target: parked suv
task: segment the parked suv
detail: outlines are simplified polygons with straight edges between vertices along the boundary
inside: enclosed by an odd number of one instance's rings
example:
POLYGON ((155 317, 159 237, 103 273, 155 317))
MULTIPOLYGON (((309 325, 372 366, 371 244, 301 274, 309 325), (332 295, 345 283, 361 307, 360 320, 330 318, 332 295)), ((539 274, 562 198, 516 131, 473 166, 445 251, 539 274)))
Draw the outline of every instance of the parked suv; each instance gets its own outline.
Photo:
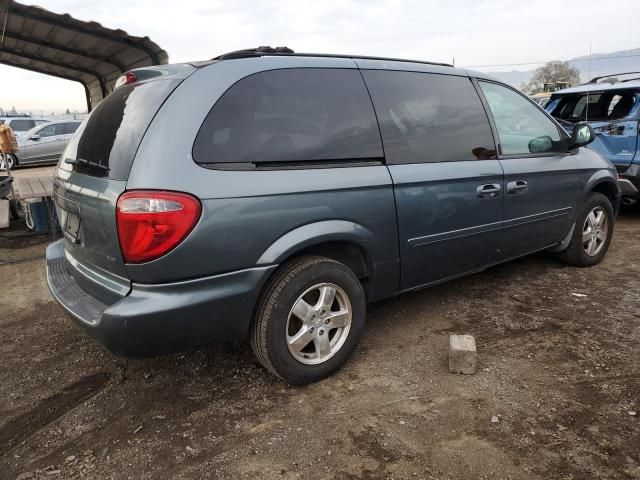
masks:
MULTIPOLYGON (((616 74, 615 77, 624 80, 614 83, 599 83, 605 77, 596 77, 586 84, 573 87, 554 93, 545 108, 553 116, 570 132, 577 123, 587 121, 593 128, 596 134, 595 141, 588 147, 599 153, 614 164, 619 174, 619 181, 623 196, 623 203, 630 206, 640 200, 640 144, 638 140, 640 115, 640 78, 635 78, 624 79, 628 74, 616 74)), ((613 76, 607 76, 608 80, 613 76)))
POLYGON ((529 253, 550 249, 575 266, 591 266, 601 261, 611 241, 620 195, 613 166, 596 153, 580 147, 592 140, 592 128, 583 124, 569 137, 552 118, 521 93, 484 75, 439 64, 367 57, 295 54, 289 50, 264 48, 226 54, 210 62, 157 67, 129 73, 77 131, 56 168, 53 190, 65 238, 47 247, 47 278, 53 295, 87 333, 113 353, 125 356, 142 356, 184 349, 215 341, 240 341, 248 337, 256 356, 267 369, 293 385, 313 382, 334 372, 352 354, 364 326, 367 303, 468 274, 529 253))

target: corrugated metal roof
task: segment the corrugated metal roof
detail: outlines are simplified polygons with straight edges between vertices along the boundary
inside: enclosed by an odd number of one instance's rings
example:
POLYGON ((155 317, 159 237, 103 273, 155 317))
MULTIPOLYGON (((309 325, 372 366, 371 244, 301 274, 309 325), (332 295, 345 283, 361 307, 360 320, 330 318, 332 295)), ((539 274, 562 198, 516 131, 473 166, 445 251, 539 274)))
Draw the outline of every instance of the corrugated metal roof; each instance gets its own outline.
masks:
POLYGON ((111 91, 116 80, 122 73, 133 68, 162 64, 166 64, 168 60, 168 53, 147 37, 138 37, 132 36, 121 30, 108 29, 96 22, 88 22, 77 20, 67 14, 57 14, 40 7, 21 4, 12 0, 0 0, 0 63, 83 83, 87 94, 88 109, 94 107, 111 91))

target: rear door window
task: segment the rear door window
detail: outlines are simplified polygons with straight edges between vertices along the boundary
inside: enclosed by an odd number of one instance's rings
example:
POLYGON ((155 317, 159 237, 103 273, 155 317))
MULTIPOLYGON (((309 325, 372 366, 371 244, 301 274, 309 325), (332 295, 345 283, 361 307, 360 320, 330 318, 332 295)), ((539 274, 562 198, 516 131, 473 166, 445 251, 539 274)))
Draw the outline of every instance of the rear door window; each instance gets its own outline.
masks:
POLYGON ((64 134, 67 135, 75 133, 75 132, 80 124, 80 122, 68 122, 64 124, 64 134))
POLYGON ((336 161, 340 162, 367 159, 382 159, 383 152, 374 110, 359 71, 346 69, 287 69, 261 72, 242 79, 230 88, 216 103, 205 120, 196 138, 193 149, 193 157, 197 164, 229 168, 250 164, 283 166, 300 163, 336 161))
POLYGON ((459 161, 496 158, 496 150, 488 118, 470 78, 437 74, 380 70, 370 70, 362 72, 371 93, 381 130, 387 162, 392 164, 459 161))
POLYGON ((70 160, 60 162, 60 168, 77 171, 92 176, 106 177, 115 180, 126 180, 139 145, 151 121, 163 103, 181 81, 181 79, 164 79, 137 84, 132 84, 119 87, 110 94, 96 107, 88 118, 81 125, 63 153, 63 160, 70 160))

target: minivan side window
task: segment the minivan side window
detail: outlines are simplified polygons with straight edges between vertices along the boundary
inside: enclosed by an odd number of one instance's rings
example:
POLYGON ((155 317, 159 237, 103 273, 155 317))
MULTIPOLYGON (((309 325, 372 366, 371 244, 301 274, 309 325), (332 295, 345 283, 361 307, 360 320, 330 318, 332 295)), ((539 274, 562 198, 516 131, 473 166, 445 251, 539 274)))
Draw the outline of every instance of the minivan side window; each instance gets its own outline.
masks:
POLYGON ((382 70, 367 70, 362 72, 373 99, 383 138, 387 163, 396 164, 459 161, 496 158, 496 150, 488 118, 481 101, 470 79, 465 77, 438 74, 382 70))
POLYGON ((260 72, 238 81, 217 101, 205 120, 196 138, 193 149, 194 160, 199 164, 270 164, 278 162, 339 161, 362 159, 382 159, 383 153, 380 136, 372 104, 361 76, 358 70, 339 69, 298 68, 260 72))
POLYGON ((496 127, 499 139, 501 154, 506 155, 522 155, 539 154, 566 151, 566 146, 555 123, 550 119, 525 97, 509 88, 498 84, 480 81, 479 84, 490 108, 496 127))

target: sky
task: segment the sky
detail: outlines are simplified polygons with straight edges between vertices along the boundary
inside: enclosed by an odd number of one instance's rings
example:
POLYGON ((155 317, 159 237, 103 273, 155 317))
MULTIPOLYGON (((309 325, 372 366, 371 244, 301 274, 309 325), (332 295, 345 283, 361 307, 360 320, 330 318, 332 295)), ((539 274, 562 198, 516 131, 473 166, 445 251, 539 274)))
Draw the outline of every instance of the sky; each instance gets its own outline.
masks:
MULTIPOLYGON (((591 45, 593 53, 605 53, 640 47, 640 31, 637 27, 640 4, 639 0, 618 0, 615 5, 616 14, 607 11, 607 3, 597 0, 563 1, 540 0, 532 2, 517 0, 340 0, 304 1, 264 0, 257 1, 207 0, 107 0, 37 0, 38 5, 58 13, 68 13, 79 19, 97 21, 109 28, 120 28, 135 36, 148 36, 168 52, 170 63, 208 59, 225 52, 262 45, 285 46, 301 52, 344 53, 452 62, 459 66, 476 66, 564 60, 588 54, 591 45)), ((86 109, 84 90, 80 84, 0 65, 0 106, 6 109, 13 107, 36 114, 86 109)), ((499 67, 499 70, 528 70, 538 65, 499 67)))

